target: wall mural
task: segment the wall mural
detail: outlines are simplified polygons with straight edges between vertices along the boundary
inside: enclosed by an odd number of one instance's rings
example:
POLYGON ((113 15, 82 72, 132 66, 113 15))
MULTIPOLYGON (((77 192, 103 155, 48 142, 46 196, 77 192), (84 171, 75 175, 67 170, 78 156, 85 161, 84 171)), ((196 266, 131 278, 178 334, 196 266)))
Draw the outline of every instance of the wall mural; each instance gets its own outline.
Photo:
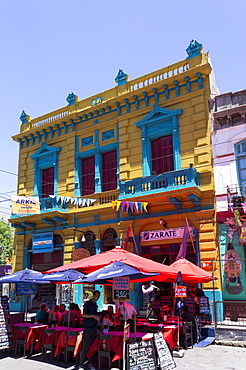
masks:
POLYGON ((240 254, 234 249, 232 242, 235 231, 238 231, 239 237, 239 243, 242 244, 246 243, 246 217, 235 214, 235 217, 227 217, 224 223, 227 227, 228 231, 227 235, 229 239, 229 244, 228 242, 227 250, 224 257, 224 271, 225 275, 226 291, 228 294, 235 295, 242 293, 243 287, 240 276, 242 272, 242 263, 240 254))

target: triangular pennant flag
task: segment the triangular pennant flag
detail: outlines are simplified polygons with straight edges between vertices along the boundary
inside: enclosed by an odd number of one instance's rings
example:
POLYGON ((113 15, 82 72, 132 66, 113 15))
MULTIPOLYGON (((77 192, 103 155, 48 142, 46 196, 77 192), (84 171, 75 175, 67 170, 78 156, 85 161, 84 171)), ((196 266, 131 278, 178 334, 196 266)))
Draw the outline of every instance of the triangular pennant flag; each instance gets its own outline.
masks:
POLYGON ((143 202, 143 208, 146 213, 148 212, 147 207, 148 206, 148 202, 143 202))
POLYGON ((231 212, 233 212, 233 203, 228 203, 228 206, 231 212))
POLYGON ((117 202, 116 201, 112 201, 112 208, 115 209, 117 202))
POLYGON ((243 210, 244 213, 246 213, 246 203, 241 203, 243 210))
POLYGON ((121 203, 120 201, 116 201, 116 211, 120 211, 119 210, 121 203))
POLYGON ((130 202, 130 208, 132 212, 133 214, 134 212, 134 203, 132 202, 130 202))
POLYGON ((128 214, 129 206, 129 202, 126 202, 125 205, 125 210, 128 214))
POLYGON ((123 212, 124 212, 126 202, 121 202, 121 206, 120 207, 123 212))

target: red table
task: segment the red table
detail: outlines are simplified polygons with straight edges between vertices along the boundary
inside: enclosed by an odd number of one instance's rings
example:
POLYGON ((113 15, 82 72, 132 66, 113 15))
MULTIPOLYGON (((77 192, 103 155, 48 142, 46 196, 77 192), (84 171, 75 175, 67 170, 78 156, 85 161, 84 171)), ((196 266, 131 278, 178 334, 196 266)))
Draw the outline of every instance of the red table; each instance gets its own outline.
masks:
POLYGON ((83 329, 81 328, 76 328, 58 327, 54 327, 54 328, 59 335, 59 336, 56 341, 54 339, 54 343, 56 347, 55 351, 54 356, 55 357, 60 353, 63 351, 66 346, 66 332, 69 331, 79 331, 80 333, 77 337, 73 336, 69 337, 68 340, 68 345, 73 346, 75 347, 74 354, 74 358, 79 353, 81 348, 82 342, 82 335, 83 329))
MULTIPOLYGON (((42 346, 43 330, 49 326, 47 325, 36 325, 32 323, 18 323, 13 325, 13 341, 15 344, 16 332, 16 327, 19 326, 27 326, 29 327, 27 335, 26 347, 27 351, 31 349, 31 354, 34 346, 34 350, 39 350, 42 346), (35 347, 34 345, 35 342, 35 347)), ((19 340, 20 339, 24 338, 25 334, 24 331, 19 331, 18 336, 19 340)))

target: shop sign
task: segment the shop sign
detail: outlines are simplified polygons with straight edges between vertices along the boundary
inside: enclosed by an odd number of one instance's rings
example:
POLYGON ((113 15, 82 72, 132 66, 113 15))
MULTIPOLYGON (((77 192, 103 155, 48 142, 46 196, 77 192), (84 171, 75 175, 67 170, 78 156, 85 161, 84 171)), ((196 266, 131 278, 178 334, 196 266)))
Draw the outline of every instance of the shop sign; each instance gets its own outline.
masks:
POLYGON ((72 259, 74 262, 79 260, 82 259, 83 259, 90 256, 90 252, 87 249, 83 248, 79 248, 75 250, 72 253, 72 259))
POLYGON ((16 284, 16 296, 31 295, 36 295, 38 291, 38 284, 34 283, 20 282, 16 284))
POLYGON ((33 234, 32 239, 32 253, 44 253, 53 252, 53 233, 41 233, 39 234, 33 234))
MULTIPOLYGON (((149 241, 163 240, 170 239, 182 239, 184 231, 184 227, 179 227, 181 228, 164 229, 164 230, 145 231, 140 233, 141 240, 142 242, 149 241)), ((194 227, 189 227, 189 229, 191 237, 194 236, 194 227)))
POLYGON ((40 212, 40 204, 39 199, 38 197, 20 196, 13 196, 12 199, 12 214, 19 214, 24 215, 35 214, 39 214, 40 212))
POLYGON ((113 300, 116 301, 130 301, 130 290, 129 277, 116 277, 118 278, 113 278, 113 300))
POLYGON ((175 286, 175 297, 178 298, 178 297, 183 298, 187 296, 186 287, 187 286, 175 286))

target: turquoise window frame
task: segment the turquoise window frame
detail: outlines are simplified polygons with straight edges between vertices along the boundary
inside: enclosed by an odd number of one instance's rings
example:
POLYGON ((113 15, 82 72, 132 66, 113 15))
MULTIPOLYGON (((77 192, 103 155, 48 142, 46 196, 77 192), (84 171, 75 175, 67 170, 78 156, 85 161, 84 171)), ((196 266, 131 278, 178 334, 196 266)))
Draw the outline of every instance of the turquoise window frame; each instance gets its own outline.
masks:
MULTIPOLYGON (((241 172, 240 164, 240 160, 245 159, 246 162, 246 139, 243 139, 234 144, 234 150, 236 158, 236 162, 237 166, 236 165, 237 173, 238 183, 239 187, 244 186, 246 186, 246 178, 244 179, 242 179, 241 172), (245 146, 245 151, 243 151, 243 146, 245 146), (240 147, 240 151, 238 151, 238 147, 240 147)), ((245 168, 246 170, 246 167, 245 168)))
POLYGON ((118 124, 116 124, 116 139, 115 143, 113 143, 101 146, 99 144, 99 129, 95 130, 94 134, 95 138, 95 143, 94 148, 87 151, 79 152, 78 145, 78 137, 76 137, 75 152, 75 185, 74 196, 77 197, 83 196, 81 190, 83 185, 82 182, 82 175, 81 160, 88 157, 95 156, 95 193, 102 193, 102 153, 110 152, 111 151, 116 150, 117 164, 117 174, 116 172, 117 180, 117 188, 119 188, 119 149, 118 128, 118 124))
POLYGON ((179 117, 183 113, 182 109, 172 110, 165 109, 155 105, 152 111, 142 120, 135 123, 137 127, 141 129, 142 133, 141 135, 142 139, 142 166, 143 176, 152 176, 152 170, 151 161, 152 157, 151 148, 151 140, 157 139, 164 136, 172 136, 173 149, 174 161, 174 170, 181 170, 180 138, 179 117))
POLYGON ((43 142, 41 146, 34 154, 30 156, 34 162, 34 196, 39 196, 42 191, 42 170, 52 167, 54 167, 54 195, 58 195, 58 162, 59 152, 61 151, 61 147, 56 147, 54 148, 50 146, 43 142))

